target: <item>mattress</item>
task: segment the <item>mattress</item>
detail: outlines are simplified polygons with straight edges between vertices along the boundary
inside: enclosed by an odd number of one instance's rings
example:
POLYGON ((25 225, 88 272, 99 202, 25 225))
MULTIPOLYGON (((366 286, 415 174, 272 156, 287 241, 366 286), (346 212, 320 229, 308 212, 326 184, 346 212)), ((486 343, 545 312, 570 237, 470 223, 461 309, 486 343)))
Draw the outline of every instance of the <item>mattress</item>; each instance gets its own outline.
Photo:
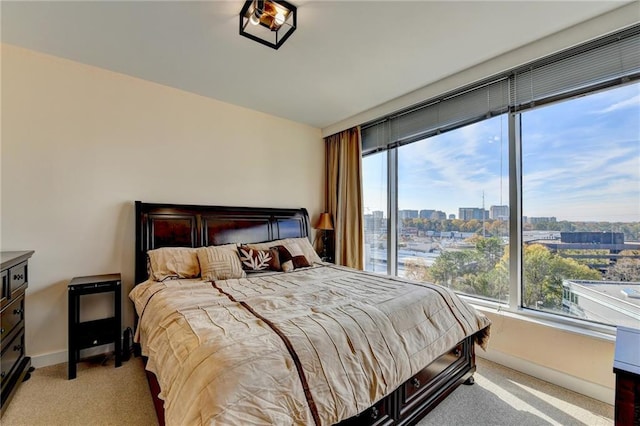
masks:
POLYGON ((293 271, 249 274, 246 278, 209 282, 196 279, 146 281, 136 286, 130 294, 139 317, 136 338, 148 359, 147 368, 157 376, 165 409, 165 419, 168 425, 189 424, 260 425, 308 424, 330 425, 358 414, 392 392, 413 375, 468 336, 474 336, 482 348, 488 343, 490 321, 447 288, 364 272, 327 263, 293 271))

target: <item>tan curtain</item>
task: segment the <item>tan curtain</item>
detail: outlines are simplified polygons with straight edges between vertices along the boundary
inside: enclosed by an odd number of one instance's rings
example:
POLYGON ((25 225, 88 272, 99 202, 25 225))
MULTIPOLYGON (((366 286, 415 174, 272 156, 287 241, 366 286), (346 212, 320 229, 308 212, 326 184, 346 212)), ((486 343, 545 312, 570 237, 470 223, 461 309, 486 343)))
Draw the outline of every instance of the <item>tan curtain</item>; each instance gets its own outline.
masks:
POLYGON ((362 165, 360 128, 356 127, 325 138, 326 150, 326 195, 325 200, 327 211, 332 215, 334 223, 335 253, 335 263, 359 269, 363 269, 363 251, 362 184, 361 163, 362 165))

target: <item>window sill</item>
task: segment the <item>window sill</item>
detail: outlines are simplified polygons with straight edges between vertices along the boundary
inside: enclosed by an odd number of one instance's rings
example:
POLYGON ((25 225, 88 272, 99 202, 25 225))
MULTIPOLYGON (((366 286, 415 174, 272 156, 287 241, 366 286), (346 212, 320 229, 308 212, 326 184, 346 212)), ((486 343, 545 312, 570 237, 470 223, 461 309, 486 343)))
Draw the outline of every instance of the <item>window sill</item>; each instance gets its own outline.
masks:
POLYGON ((575 318, 564 317, 559 315, 522 308, 515 311, 504 305, 494 302, 479 299, 463 295, 458 295, 463 299, 481 312, 487 312, 505 317, 512 318, 516 320, 525 321, 559 330, 610 342, 615 342, 616 334, 616 327, 602 324, 594 323, 575 318))

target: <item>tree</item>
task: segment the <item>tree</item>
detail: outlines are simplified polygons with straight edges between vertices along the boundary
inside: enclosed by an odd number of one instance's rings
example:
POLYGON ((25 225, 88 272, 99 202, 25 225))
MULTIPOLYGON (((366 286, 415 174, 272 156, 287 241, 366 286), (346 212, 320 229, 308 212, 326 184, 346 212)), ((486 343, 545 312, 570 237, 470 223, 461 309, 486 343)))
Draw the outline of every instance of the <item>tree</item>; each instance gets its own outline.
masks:
POLYGON ((461 231, 464 232, 475 232, 481 229, 482 229, 481 222, 476 219, 471 219, 463 224, 461 227, 461 231))
POLYGON ((445 251, 436 259, 429 272, 434 281, 441 285, 452 288, 456 288, 456 283, 459 278, 464 276, 472 268, 471 264, 473 257, 470 251, 462 250, 464 251, 445 251))
MULTIPOLYGON (((640 282, 640 259, 628 258, 620 258, 615 264, 608 268, 605 277, 606 280, 614 281, 635 282, 640 282)), ((640 252, 635 250, 627 250, 619 254, 639 256, 640 252)))
POLYGON ((430 269, 425 263, 424 259, 418 258, 414 258, 405 260, 404 267, 405 273, 405 277, 412 280, 426 282, 432 282, 433 280, 430 273, 430 269))
POLYGON ((504 255, 504 247, 500 239, 496 237, 485 238, 479 235, 474 235, 466 241, 474 244, 475 250, 469 251, 470 259, 465 274, 455 281, 454 289, 470 294, 473 294, 497 300, 506 300, 508 293, 508 266, 505 270, 500 264, 500 260, 504 255))
MULTIPOLYGON (((410 279, 433 282, 466 293, 503 301, 508 297, 510 281, 509 272, 509 250, 498 237, 485 238, 479 235, 474 235, 466 241, 474 245, 474 249, 444 251, 429 268, 421 258, 405 262, 406 276, 410 279)), ((524 247, 523 277, 524 285, 523 306, 560 311, 562 308, 563 280, 601 280, 600 272, 580 263, 573 259, 563 257, 540 244, 532 244, 524 247)), ((640 281, 640 259, 622 258, 612 267, 607 275, 607 279, 621 281, 640 281)), ((634 252, 626 254, 638 254, 634 252)))
POLYGON ((563 279, 586 280, 597 280, 601 278, 599 272, 591 269, 587 265, 582 265, 572 259, 564 258, 555 253, 550 252, 545 246, 538 244, 532 244, 525 247, 524 254, 524 265, 523 269, 524 289, 523 304, 529 307, 553 309, 558 310, 562 309, 562 294, 563 290, 562 283, 563 279))
POLYGON ((495 237, 486 238, 478 237, 475 244, 476 248, 477 258, 480 264, 480 269, 487 272, 493 268, 494 268, 502 256, 504 252, 503 244, 499 238, 495 237))

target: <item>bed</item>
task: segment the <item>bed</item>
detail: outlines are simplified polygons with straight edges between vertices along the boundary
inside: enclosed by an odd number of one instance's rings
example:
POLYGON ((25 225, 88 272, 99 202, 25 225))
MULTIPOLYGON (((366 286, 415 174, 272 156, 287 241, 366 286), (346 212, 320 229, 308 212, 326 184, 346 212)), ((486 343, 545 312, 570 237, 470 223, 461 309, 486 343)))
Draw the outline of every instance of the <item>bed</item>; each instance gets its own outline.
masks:
POLYGON ((475 345, 485 346, 489 337, 490 321, 447 289, 438 286, 387 277, 322 262, 309 242, 309 217, 305 209, 289 209, 162 204, 136 202, 135 286, 130 295, 136 310, 136 345, 145 359, 148 378, 160 424, 292 424, 389 425, 414 424, 462 383, 472 384, 475 370, 475 345), (246 270, 238 275, 237 258, 246 270))

